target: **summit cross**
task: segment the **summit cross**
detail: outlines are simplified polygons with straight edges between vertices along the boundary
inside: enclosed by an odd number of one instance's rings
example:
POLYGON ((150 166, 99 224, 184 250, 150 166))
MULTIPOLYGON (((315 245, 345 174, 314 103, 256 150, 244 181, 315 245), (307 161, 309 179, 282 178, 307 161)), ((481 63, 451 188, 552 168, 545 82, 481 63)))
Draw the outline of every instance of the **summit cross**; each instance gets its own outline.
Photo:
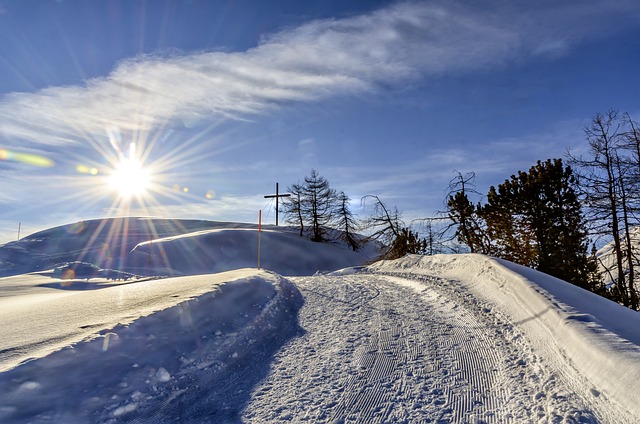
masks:
POLYGON ((279 185, 280 184, 276 183, 276 194, 274 195, 265 195, 264 198, 275 198, 275 202, 276 222, 276 226, 278 226, 278 201, 280 197, 289 197, 292 195, 288 193, 280 194, 279 193, 279 185))

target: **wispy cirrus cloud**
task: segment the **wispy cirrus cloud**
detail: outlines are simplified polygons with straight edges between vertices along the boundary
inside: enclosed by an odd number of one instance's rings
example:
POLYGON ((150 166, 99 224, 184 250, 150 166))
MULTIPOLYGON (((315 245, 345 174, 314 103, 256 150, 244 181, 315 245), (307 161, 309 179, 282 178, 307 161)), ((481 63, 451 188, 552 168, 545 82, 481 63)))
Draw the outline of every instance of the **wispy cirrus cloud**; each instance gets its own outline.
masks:
POLYGON ((269 112, 291 102, 306 102, 375 90, 380 87, 445 73, 471 71, 500 66, 516 58, 549 54, 562 54, 583 38, 597 34, 606 22, 620 16, 637 20, 638 10, 633 1, 593 2, 544 2, 533 6, 526 3, 485 3, 482 8, 454 3, 422 2, 399 3, 369 14, 343 19, 318 20, 266 36, 258 46, 244 52, 203 52, 173 56, 144 56, 123 61, 107 76, 90 80, 81 86, 52 87, 32 93, 13 93, 0 98, 0 133, 4 139, 57 146, 78 143, 88 139, 101 139, 106 136, 106 128, 116 127, 123 131, 147 131, 180 123, 216 119, 249 119, 254 115, 269 112))

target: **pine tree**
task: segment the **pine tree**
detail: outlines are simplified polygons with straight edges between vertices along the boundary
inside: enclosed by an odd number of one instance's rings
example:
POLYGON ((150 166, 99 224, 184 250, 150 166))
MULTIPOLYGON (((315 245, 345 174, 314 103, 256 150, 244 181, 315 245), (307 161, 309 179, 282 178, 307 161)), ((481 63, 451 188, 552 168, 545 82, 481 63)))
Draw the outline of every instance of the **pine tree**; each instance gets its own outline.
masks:
POLYGON ((467 246, 471 253, 479 253, 490 254, 490 245, 487 238, 487 234, 477 208, 470 202, 465 192, 459 192, 450 195, 447 204, 449 218, 456 226, 455 235, 459 242, 467 246))
POLYGON ((449 218, 453 223, 456 228, 455 232, 455 236, 459 242, 467 246, 471 253, 479 253, 490 254, 490 244, 487 235, 486 228, 482 219, 479 214, 480 205, 476 206, 468 199, 468 194, 480 194, 474 189, 475 175, 472 171, 464 175, 457 171, 457 176, 449 182, 449 192, 447 202, 447 213, 449 218))
POLYGON ((590 270, 593 266, 589 264, 586 226, 580 203, 574 188, 576 182, 570 167, 565 168, 560 158, 537 163, 527 173, 520 171, 517 176, 513 175, 496 189, 492 186, 486 199, 487 203, 482 209, 482 215, 487 224, 489 234, 493 242, 496 255, 533 268, 586 288, 593 284, 590 270))
POLYGON ((384 257, 384 259, 397 259, 409 254, 426 254, 428 247, 428 241, 424 238, 419 238, 418 233, 406 228, 402 228, 394 240, 389 250, 384 257))

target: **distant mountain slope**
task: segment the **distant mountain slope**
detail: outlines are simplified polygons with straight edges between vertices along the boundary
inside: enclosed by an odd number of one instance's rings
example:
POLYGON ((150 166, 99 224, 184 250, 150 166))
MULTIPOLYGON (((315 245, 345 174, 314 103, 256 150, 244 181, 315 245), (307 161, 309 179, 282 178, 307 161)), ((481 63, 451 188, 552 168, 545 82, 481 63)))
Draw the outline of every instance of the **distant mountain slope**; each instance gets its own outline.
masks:
MULTIPOLYGON (((613 241, 608 243, 596 251, 596 257, 598 258, 599 268, 606 284, 610 284, 617 279, 618 274, 616 258, 613 241)), ((634 227, 629 231, 631 243, 636 258, 640 250, 640 227, 634 227)), ((625 273, 628 273, 627 258, 623 256, 622 260, 625 273)), ((625 244, 623 239, 623 249, 625 249, 625 244)))
MULTIPOLYGON (((45 230, 27 236, 20 240, 0 246, 0 275, 13 275, 50 269, 63 262, 81 261, 94 264, 101 268, 115 269, 142 275, 187 275, 225 271, 233 269, 258 266, 258 229, 256 224, 217 222, 213 221, 130 217, 84 221, 45 230)), ((297 231, 286 227, 264 226, 261 235, 261 266, 284 275, 302 275, 344 267, 361 265, 376 256, 377 250, 371 243, 361 252, 353 252, 340 243, 327 243, 319 245, 297 235, 297 231)))

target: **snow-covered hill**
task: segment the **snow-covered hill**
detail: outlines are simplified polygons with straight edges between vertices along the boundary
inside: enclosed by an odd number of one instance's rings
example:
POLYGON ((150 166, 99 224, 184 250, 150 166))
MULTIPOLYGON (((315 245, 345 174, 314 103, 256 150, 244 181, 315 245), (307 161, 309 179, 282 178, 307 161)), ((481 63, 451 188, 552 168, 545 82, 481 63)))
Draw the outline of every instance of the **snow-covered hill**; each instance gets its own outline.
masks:
MULTIPOLYGON (((141 218, 132 217, 84 221, 45 230, 29 235, 17 241, 0 246, 0 275, 12 275, 49 269, 61 263, 79 261, 93 264, 104 269, 113 269, 145 276, 162 275, 188 275, 226 271, 241 268, 258 266, 258 226, 254 224, 175 219, 141 218)), ((296 229, 268 225, 261 228, 260 237, 260 266, 283 275, 304 275, 362 264, 374 258, 378 253, 375 243, 366 243, 360 251, 354 252, 339 242, 317 244, 299 236, 296 229)))
MULTIPOLYGON (((273 227, 264 232, 265 265, 270 261, 290 276, 244 268, 221 273, 156 279, 146 278, 113 281, 102 278, 62 280, 44 272, 0 277, 0 423, 224 422, 484 422, 488 423, 553 422, 635 423, 640 412, 640 315, 555 278, 507 262, 478 255, 415 256, 311 276, 315 271, 362 264, 361 258, 338 246, 301 242, 295 233, 273 227)), ((198 221, 179 230, 168 229, 149 241, 145 232, 136 230, 135 242, 121 242, 123 254, 100 266, 119 264, 132 271, 144 268, 181 273, 211 272, 256 262, 255 229, 245 224, 205 224, 198 221)), ((99 259, 96 248, 86 252, 87 240, 112 240, 92 225, 83 242, 68 240, 66 227, 25 239, 22 254, 17 243, 2 248, 14 274, 18 267, 51 265, 53 253, 43 246, 54 246, 60 252, 81 252, 99 259)))

